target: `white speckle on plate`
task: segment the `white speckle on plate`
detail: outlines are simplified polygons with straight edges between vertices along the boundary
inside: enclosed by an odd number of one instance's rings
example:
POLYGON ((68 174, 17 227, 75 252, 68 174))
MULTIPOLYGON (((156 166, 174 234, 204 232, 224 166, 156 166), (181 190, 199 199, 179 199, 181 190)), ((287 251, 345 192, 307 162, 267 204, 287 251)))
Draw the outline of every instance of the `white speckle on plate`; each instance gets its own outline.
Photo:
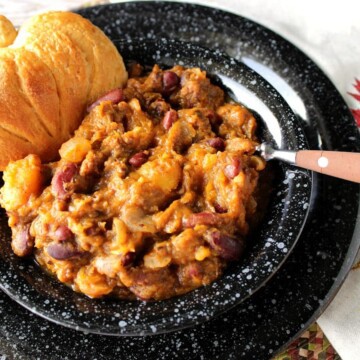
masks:
POLYGON ((156 326, 152 325, 150 327, 153 333, 156 333, 157 331, 157 330, 156 326))
POLYGON ((295 177, 295 173, 290 173, 288 176, 289 179, 294 179, 295 177))

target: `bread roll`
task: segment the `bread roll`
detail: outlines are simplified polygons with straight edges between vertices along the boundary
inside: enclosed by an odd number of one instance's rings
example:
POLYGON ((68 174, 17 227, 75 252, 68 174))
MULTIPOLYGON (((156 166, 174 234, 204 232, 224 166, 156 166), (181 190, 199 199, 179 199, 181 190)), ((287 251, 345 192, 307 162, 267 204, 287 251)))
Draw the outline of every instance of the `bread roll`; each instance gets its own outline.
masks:
POLYGON ((17 35, 17 31, 13 25, 5 16, 1 15, 0 16, 0 48, 8 46, 13 43, 17 35))
POLYGON ((54 160, 62 143, 68 139, 81 122, 87 106, 109 90, 124 85, 127 80, 127 73, 122 59, 116 48, 101 30, 79 15, 68 12, 50 12, 33 17, 21 27, 13 44, 0 49, 0 170, 4 170, 9 161, 16 160, 31 153, 39 155, 44 162, 54 160))

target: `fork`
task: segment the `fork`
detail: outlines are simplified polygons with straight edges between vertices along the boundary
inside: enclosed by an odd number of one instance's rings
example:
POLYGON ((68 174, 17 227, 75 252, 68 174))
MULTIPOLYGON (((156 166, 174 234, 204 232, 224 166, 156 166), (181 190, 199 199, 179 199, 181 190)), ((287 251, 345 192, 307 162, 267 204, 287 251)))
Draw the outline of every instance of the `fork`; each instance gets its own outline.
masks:
POLYGON ((265 142, 256 147, 256 149, 265 160, 268 161, 273 159, 280 160, 293 165, 320 173, 328 175, 358 183, 360 183, 360 153, 317 150, 301 150, 297 151, 281 150, 277 150, 265 142))

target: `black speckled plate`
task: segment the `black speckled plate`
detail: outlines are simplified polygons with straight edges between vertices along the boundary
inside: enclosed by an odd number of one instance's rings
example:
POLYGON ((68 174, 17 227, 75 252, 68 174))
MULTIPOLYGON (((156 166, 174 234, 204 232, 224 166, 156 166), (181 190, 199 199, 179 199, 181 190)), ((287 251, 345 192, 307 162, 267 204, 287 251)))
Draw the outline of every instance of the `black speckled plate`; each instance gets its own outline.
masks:
MULTIPOLYGON (((30 262, 19 259, 11 253, 5 215, 1 219, 0 228, 3 232, 0 242, 0 287, 15 300, 40 316, 66 326, 100 334, 119 335, 143 335, 173 331, 201 323, 239 304, 251 295, 271 277, 285 260, 299 237, 305 222, 310 202, 311 188, 311 177, 309 172, 282 163, 275 171, 274 187, 264 220, 251 240, 241 261, 231 266, 221 278, 208 286, 203 287, 183 296, 160 302, 133 302, 107 299, 103 300, 93 300, 79 294, 75 294, 67 287, 51 278, 30 262)), ((251 109, 262 123, 260 136, 263 140, 279 148, 288 149, 304 149, 306 145, 305 135, 299 122, 287 104, 271 85, 247 66, 217 51, 212 51, 193 44, 164 38, 156 40, 144 39, 115 42, 125 61, 137 61, 148 66, 159 64, 163 67, 170 67, 176 64, 187 66, 197 66, 204 70, 223 86, 233 98, 251 109)))
MULTIPOLYGON (((266 285, 233 309, 212 320, 196 326, 172 333, 150 336, 113 338, 92 334, 88 334, 65 328, 44 320, 23 308, 4 294, 0 296, 0 353, 19 359, 44 358, 44 350, 48 359, 75 359, 79 358, 104 359, 237 359, 268 359, 306 328, 322 312, 339 288, 352 264, 359 246, 360 236, 357 220, 359 212, 359 185, 321 175, 313 177, 313 195, 307 222, 300 238, 286 261, 266 285)), ((349 151, 360 151, 360 139, 351 114, 334 86, 312 61, 289 42, 263 27, 242 17, 221 11, 196 5, 173 3, 131 2, 86 9, 80 12, 105 30, 108 35, 114 39, 138 37, 161 38, 165 37, 198 43, 208 48, 221 50, 252 67, 270 82, 281 93, 296 114, 305 129, 307 139, 313 149, 319 148, 349 151)), ((120 311, 113 317, 121 317, 120 311)))

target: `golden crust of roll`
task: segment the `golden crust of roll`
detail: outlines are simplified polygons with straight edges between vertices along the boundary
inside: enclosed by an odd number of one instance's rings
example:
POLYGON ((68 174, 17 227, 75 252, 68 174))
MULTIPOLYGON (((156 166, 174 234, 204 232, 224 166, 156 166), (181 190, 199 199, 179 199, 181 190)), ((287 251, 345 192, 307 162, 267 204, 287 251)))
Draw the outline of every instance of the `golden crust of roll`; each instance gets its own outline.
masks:
POLYGON ((0 48, 8 46, 12 44, 15 39, 17 35, 17 32, 15 28, 11 22, 4 16, 0 14, 0 48))
MULTIPOLYGON (((19 159, 31 153, 39 155, 44 162, 50 161, 57 157, 58 150, 62 143, 68 139, 81 122, 87 106, 110 89, 123 86, 127 80, 127 73, 122 59, 116 48, 101 30, 79 15, 69 12, 51 12, 35 16, 21 27, 15 40, 10 46, 0 48, 0 170, 4 170, 9 161, 19 159)), ((0 32, 2 27, 0 18, 0 32)))

